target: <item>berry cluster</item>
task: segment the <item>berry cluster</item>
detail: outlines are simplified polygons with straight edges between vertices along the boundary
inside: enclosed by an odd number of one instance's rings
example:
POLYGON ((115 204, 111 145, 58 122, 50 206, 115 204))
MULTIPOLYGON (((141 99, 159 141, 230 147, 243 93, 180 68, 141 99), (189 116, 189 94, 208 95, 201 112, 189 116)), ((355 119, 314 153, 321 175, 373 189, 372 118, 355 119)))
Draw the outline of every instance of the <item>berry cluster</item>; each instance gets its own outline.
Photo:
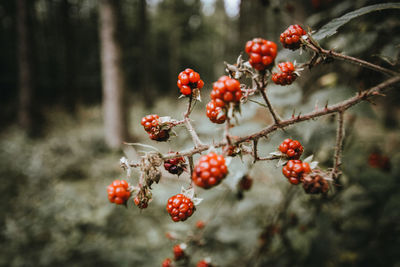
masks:
POLYGON ((204 82, 200 79, 200 75, 196 72, 189 68, 187 68, 178 75, 178 78, 177 85, 179 88, 181 93, 186 96, 191 95, 194 89, 198 89, 199 90, 204 86, 204 82))
POLYGON ((245 48, 245 52, 250 56, 249 62, 254 69, 261 71, 273 64, 277 54, 277 46, 274 42, 262 39, 263 38, 256 38, 247 42, 245 48))
POLYGON ((172 261, 170 258, 166 258, 162 263, 162 267, 171 267, 173 266, 172 261))
POLYGON ((299 48, 301 44, 301 40, 302 36, 306 34, 306 32, 300 25, 296 24, 297 25, 290 25, 280 36, 280 41, 282 44, 284 48, 289 48, 287 49, 295 50, 299 48))
POLYGON ((198 162, 194 168, 192 179, 195 184, 205 189, 208 189, 219 184, 226 176, 228 172, 227 166, 226 166, 224 157, 213 152, 208 153, 210 154, 200 157, 198 162))
POLYGON ((169 173, 178 175, 179 177, 185 169, 186 165, 185 162, 186 162, 184 158, 182 157, 178 157, 176 158, 168 159, 164 161, 164 167, 169 173))
POLYGON ((131 193, 129 190, 129 184, 124 180, 114 180, 107 188, 109 202, 117 204, 120 205, 122 204, 126 204, 131 195, 131 193))
POLYGON ((213 266, 210 261, 209 259, 202 259, 204 260, 200 260, 197 264, 197 267, 211 267, 213 266))
POLYGON ((368 158, 368 164, 373 168, 377 168, 381 169, 385 171, 389 171, 391 168, 390 161, 389 157, 381 154, 382 153, 376 152, 374 152, 370 154, 368 158))
POLYGON ((148 207, 148 205, 149 199, 144 197, 140 197, 139 195, 134 198, 134 202, 137 207, 141 209, 144 209, 148 207))
POLYGON ((273 73, 271 78, 274 83, 278 85, 288 85, 292 84, 295 79, 297 78, 297 74, 295 72, 295 68, 292 62, 284 62, 279 64, 278 65, 278 66, 281 71, 281 73, 273 73))
POLYGON ((282 172, 285 177, 287 177, 290 183, 296 185, 303 181, 303 177, 304 175, 311 172, 311 168, 307 162, 303 162, 300 160, 289 160, 285 166, 283 167, 282 172))
POLYGON ((318 175, 305 175, 303 181, 302 181, 305 192, 309 194, 322 194, 326 193, 329 189, 329 185, 327 181, 320 175, 316 174, 318 175))
POLYGON ((300 143, 299 141, 290 139, 286 139, 280 144, 279 149, 282 153, 286 154, 287 157, 291 159, 299 159, 303 152, 303 147, 300 143))
POLYGON ((161 129, 163 128, 160 126, 159 116, 155 114, 151 115, 148 115, 142 118, 141 123, 145 130, 149 135, 150 139, 158 141, 167 141, 169 138, 169 130, 165 129, 161 129))
POLYGON ((185 254, 186 244, 178 244, 180 245, 176 245, 173 247, 174 257, 175 260, 178 261, 182 259, 186 256, 185 254))
POLYGON ((177 222, 180 221, 184 221, 192 215, 195 210, 195 208, 194 204, 191 199, 190 199, 182 194, 177 194, 177 195, 170 197, 168 200, 166 208, 171 217, 173 221, 177 222))
POLYGON ((238 184, 239 190, 243 191, 247 191, 251 189, 253 183, 253 179, 247 175, 244 175, 240 180, 238 184))
POLYGON ((239 81, 235 79, 230 78, 227 76, 221 76, 213 85, 213 89, 210 94, 211 101, 207 104, 206 109, 206 113, 208 118, 214 123, 221 124, 225 122, 226 118, 226 113, 229 103, 239 103, 242 96, 242 94, 239 81))
POLYGON ((214 123, 221 124, 225 122, 227 118, 226 115, 225 110, 218 106, 217 105, 215 101, 212 100, 207 104, 206 109, 206 114, 209 119, 214 123))

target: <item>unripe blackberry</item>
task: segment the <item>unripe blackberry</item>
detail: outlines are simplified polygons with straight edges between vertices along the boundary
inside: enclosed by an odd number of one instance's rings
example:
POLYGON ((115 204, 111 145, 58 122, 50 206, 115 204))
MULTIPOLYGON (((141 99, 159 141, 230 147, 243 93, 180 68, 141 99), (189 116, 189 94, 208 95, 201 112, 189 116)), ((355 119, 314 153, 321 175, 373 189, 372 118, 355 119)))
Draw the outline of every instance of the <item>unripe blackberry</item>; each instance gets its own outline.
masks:
POLYGON ((208 189, 219 184, 226 176, 228 172, 227 166, 226 166, 224 157, 213 152, 208 153, 210 154, 200 157, 198 162, 194 168, 192 179, 195 184, 205 189, 208 189))
POLYGON ((308 163, 304 162, 300 160, 289 160, 286 165, 282 168, 282 172, 284 176, 288 178, 289 182, 296 185, 300 183, 303 179, 304 175, 311 172, 311 169, 308 163))
POLYGON ((287 49, 295 50, 299 48, 301 44, 301 40, 302 36, 306 34, 306 32, 300 25, 296 24, 297 25, 290 25, 280 36, 280 41, 282 44, 284 48, 289 48, 287 49))
POLYGON ((185 258, 186 255, 185 254, 186 244, 183 243, 183 244, 176 245, 173 247, 174 257, 175 260, 178 261, 184 258, 185 258))
POLYGON ((274 83, 278 85, 288 85, 292 84, 297 77, 297 74, 293 71, 295 71, 295 69, 294 65, 290 62, 285 62, 278 64, 278 66, 281 71, 281 73, 273 73, 271 78, 274 83))
POLYGON ((171 217, 173 221, 177 222, 180 221, 184 221, 192 215, 195 210, 195 208, 194 204, 191 199, 182 194, 177 194, 177 195, 170 197, 168 200, 166 208, 171 217))
POLYGON ((227 106, 230 102, 237 103, 239 103, 242 96, 242 94, 240 86, 240 82, 235 79, 230 78, 227 76, 223 76, 218 79, 218 81, 214 82, 212 91, 210 94, 210 98, 216 102, 219 107, 227 106))
POLYGON ((142 118, 141 123, 145 130, 149 135, 149 136, 152 140, 159 141, 167 141, 169 138, 169 130, 163 129, 161 129, 159 118, 159 116, 155 114, 151 115, 148 115, 142 118))
POLYGON ((209 102, 206 107, 206 114, 209 119, 214 123, 221 124, 225 122, 227 118, 225 108, 220 108, 222 107, 217 106, 216 102, 212 100, 212 101, 209 102))
POLYGON ((272 65, 274 61, 277 54, 277 46, 274 42, 262 39, 263 38, 256 38, 247 42, 245 48, 245 52, 250 56, 249 62, 254 69, 261 71, 272 65))
POLYGON ((107 188, 109 202, 117 204, 120 205, 122 204, 126 204, 131 195, 131 193, 129 190, 129 184, 124 180, 114 180, 107 188))
POLYGON ((299 159, 303 152, 303 147, 300 143, 299 141, 290 139, 286 139, 280 144, 279 149, 282 153, 286 154, 287 157, 291 159, 299 159))
POLYGON ((180 91, 182 94, 187 96, 192 94, 192 90, 197 89, 201 90, 200 89, 204 86, 204 82, 200 79, 200 75, 196 72, 191 69, 187 68, 187 69, 181 72, 178 76, 177 86, 179 87, 180 91))
POLYGON ((166 258, 162 263, 162 267, 173 267, 172 260, 168 258, 166 258))

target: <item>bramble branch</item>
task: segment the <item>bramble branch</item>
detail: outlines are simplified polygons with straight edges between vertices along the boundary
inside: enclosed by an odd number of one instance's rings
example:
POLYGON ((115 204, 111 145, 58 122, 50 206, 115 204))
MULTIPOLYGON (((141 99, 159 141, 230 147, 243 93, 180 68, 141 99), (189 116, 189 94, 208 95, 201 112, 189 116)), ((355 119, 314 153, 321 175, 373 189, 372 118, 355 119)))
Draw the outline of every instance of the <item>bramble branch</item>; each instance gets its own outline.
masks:
MULTIPOLYGON (((268 135, 273 132, 281 128, 285 127, 301 122, 310 120, 319 117, 331 114, 340 111, 344 111, 357 104, 372 97, 372 96, 381 95, 384 89, 396 83, 400 82, 400 76, 396 76, 389 79, 367 90, 363 91, 348 99, 333 105, 327 106, 322 109, 311 112, 303 115, 295 116, 289 119, 280 121, 278 125, 275 123, 255 133, 248 135, 236 138, 235 140, 232 140, 234 145, 254 140, 257 140, 268 135)), ((209 149, 212 146, 210 145, 203 145, 202 146, 198 146, 190 150, 177 153, 163 155, 163 159, 168 159, 180 156, 189 156, 200 153, 209 149)), ((217 148, 222 147, 227 145, 226 140, 212 145, 217 148)))
POLYGON ((339 110, 338 115, 338 120, 337 118, 338 124, 337 128, 336 141, 335 149, 334 162, 334 167, 333 167, 331 175, 334 180, 338 178, 339 178, 340 174, 339 168, 341 165, 341 155, 343 144, 344 134, 345 136, 344 127, 344 112, 339 110))

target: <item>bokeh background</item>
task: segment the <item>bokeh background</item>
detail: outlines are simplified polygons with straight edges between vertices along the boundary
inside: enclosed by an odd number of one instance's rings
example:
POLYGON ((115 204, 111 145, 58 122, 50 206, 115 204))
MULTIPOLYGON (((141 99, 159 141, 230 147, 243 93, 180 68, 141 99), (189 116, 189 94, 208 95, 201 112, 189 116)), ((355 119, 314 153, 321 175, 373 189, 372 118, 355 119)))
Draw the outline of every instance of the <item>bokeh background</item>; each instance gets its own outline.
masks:
MULTIPOLYGON (((400 184, 399 86, 387 91, 387 96, 374 99, 374 103, 363 103, 345 113, 346 134, 341 184, 326 197, 306 195, 300 186, 291 186, 273 162, 259 162, 253 165, 250 158, 234 158, 229 167, 230 174, 221 186, 208 191, 197 189, 198 196, 204 199, 192 217, 183 223, 173 223, 165 209, 166 199, 190 184, 187 173, 178 178, 164 172, 159 184, 153 186, 154 201, 143 212, 129 202, 128 208, 109 204, 105 187, 114 180, 127 177, 118 164, 123 155, 135 160, 133 147, 119 145, 122 141, 139 142, 157 147, 163 153, 191 148, 191 140, 184 128, 177 128, 178 136, 166 143, 158 144, 150 140, 140 124, 140 119, 149 113, 181 119, 187 100, 178 99, 177 74, 188 66, 199 72, 206 85, 202 90, 203 102, 196 105, 193 115, 195 128, 204 142, 219 141, 224 130, 212 124, 204 114, 213 82, 224 73, 224 61, 234 63, 249 39, 258 36, 279 43, 279 34, 291 24, 299 23, 308 29, 317 30, 332 19, 359 8, 385 1, 351 0, 302 0, 298 1, 254 0, 128 0, 115 1, 74 0, 0 0, 0 266, 160 266, 163 258, 172 257, 173 244, 190 241, 191 266, 204 257, 210 257, 217 266, 400 266, 400 184), (254 179, 253 188, 239 199, 236 184, 245 173, 254 179), (115 86, 107 87, 120 97, 117 107, 105 105, 107 98, 104 89, 109 78, 115 86), (105 114, 112 114, 121 124, 108 124, 105 114), (206 223, 203 229, 196 229, 198 219, 206 223), (111 64, 100 55, 114 55, 111 64), (115 74, 106 79, 107 70, 115 74)), ((289 117, 293 110, 305 112, 312 110, 316 104, 335 103, 383 81, 384 75, 353 65, 335 61, 303 72, 293 85, 285 87, 269 86, 268 93, 272 103, 282 117, 289 117)), ((398 10, 384 10, 359 17, 342 27, 337 34, 323 41, 323 46, 396 70, 399 66, 400 18, 398 10)), ((301 141, 305 149, 305 156, 313 155, 323 169, 331 168, 336 127, 335 116, 329 116, 315 121, 305 122, 275 133, 260 143, 259 153, 264 156, 274 151, 284 138, 291 137, 301 141)), ((243 106, 238 125, 231 131, 235 135, 250 134, 268 125, 272 121, 264 107, 249 102, 243 106)), ((285 50, 278 43, 279 53, 276 62, 290 60, 302 63, 310 59, 311 53, 285 50)), ((136 172, 127 180, 134 184, 139 180, 136 172)))

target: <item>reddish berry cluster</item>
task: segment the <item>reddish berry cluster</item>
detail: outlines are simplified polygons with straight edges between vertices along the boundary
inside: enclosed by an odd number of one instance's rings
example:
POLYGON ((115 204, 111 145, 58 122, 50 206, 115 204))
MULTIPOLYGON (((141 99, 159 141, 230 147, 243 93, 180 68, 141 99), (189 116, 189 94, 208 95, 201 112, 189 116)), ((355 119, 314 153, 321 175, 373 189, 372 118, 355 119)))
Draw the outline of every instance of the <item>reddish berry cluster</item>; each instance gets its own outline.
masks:
POLYGON ((185 168, 185 159, 182 157, 179 157, 170 159, 164 161, 164 167, 169 173, 174 174, 181 175, 185 168))
POLYGON ((373 152, 375 153, 371 153, 368 158, 368 162, 369 166, 374 167, 372 168, 377 168, 381 169, 385 171, 389 171, 391 168, 390 164, 390 160, 388 156, 382 155, 382 154, 378 152, 373 152))
POLYGON ((117 205, 125 204, 128 200, 130 198, 131 194, 128 188, 129 184, 124 180, 115 180, 107 187, 108 197, 109 201, 112 203, 119 204, 117 205))
POLYGON ((204 82, 200 79, 200 75, 196 72, 189 68, 187 68, 187 69, 181 72, 178 76, 177 86, 179 87, 180 91, 182 94, 187 96, 192 94, 192 90, 195 89, 199 89, 199 90, 204 86, 204 82))
POLYGON ((288 139, 290 138, 286 139, 280 144, 279 149, 282 153, 286 154, 290 159, 299 159, 303 152, 303 147, 300 143, 299 141, 290 139, 288 139))
POLYGON ((329 185, 327 181, 320 175, 305 175, 303 181, 302 181, 305 192, 309 194, 317 194, 326 193, 329 189, 329 185))
POLYGON ((166 258, 162 263, 162 267, 172 267, 173 265, 172 264, 172 260, 168 258, 166 258))
POLYGON ((211 101, 207 105, 206 109, 207 111, 207 115, 212 122, 220 124, 224 123, 226 119, 226 113, 229 103, 239 103, 242 96, 242 94, 239 81, 235 79, 230 78, 227 76, 221 76, 213 85, 213 89, 210 95, 211 101))
POLYGON ((282 44, 284 48, 289 48, 287 49, 295 50, 299 48, 301 44, 301 37, 306 34, 306 32, 300 25, 296 24, 297 25, 290 25, 280 36, 280 41, 282 44))
POLYGON ((179 245, 175 245, 173 248, 174 255, 174 259, 177 261, 182 259, 186 256, 184 250, 184 249, 186 246, 179 245))
POLYGON ((293 81, 297 78, 297 74, 295 73, 295 69, 294 65, 290 62, 285 62, 278 64, 278 66, 281 71, 281 73, 273 73, 271 78, 274 83, 278 85, 289 85, 293 83, 293 81))
POLYGON ((227 166, 226 166, 224 157, 213 152, 208 153, 210 154, 200 157, 198 162, 194 168, 192 179, 195 184, 203 188, 208 189, 219 184, 226 176, 228 172, 227 166))
POLYGON ((227 117, 226 116, 226 112, 221 107, 217 106, 217 105, 215 101, 212 100, 207 104, 206 109, 206 114, 209 119, 214 123, 221 124, 225 122, 227 117))
POLYGON ((195 207, 191 199, 190 199, 182 194, 177 194, 177 195, 170 197, 168 200, 166 208, 171 217, 173 221, 177 222, 180 221, 184 221, 192 215, 195 210, 195 207))
POLYGON ((263 38, 256 38, 247 42, 245 48, 245 52, 250 56, 249 62, 254 69, 261 71, 273 64, 277 54, 277 46, 274 42, 262 39, 263 38))
POLYGON ((197 267, 210 267, 214 266, 209 262, 211 261, 204 259, 202 260, 197 263, 197 267))
POLYGON ((282 172, 285 177, 287 177, 290 183, 296 185, 300 183, 303 179, 304 175, 311 172, 311 169, 308 163, 304 162, 300 160, 289 160, 285 166, 283 167, 282 172))
POLYGON ((161 141, 165 141, 169 139, 169 130, 163 129, 162 130, 160 124, 159 120, 159 116, 155 114, 151 115, 148 115, 142 118, 141 123, 145 130, 149 135, 149 136, 152 140, 161 141))

